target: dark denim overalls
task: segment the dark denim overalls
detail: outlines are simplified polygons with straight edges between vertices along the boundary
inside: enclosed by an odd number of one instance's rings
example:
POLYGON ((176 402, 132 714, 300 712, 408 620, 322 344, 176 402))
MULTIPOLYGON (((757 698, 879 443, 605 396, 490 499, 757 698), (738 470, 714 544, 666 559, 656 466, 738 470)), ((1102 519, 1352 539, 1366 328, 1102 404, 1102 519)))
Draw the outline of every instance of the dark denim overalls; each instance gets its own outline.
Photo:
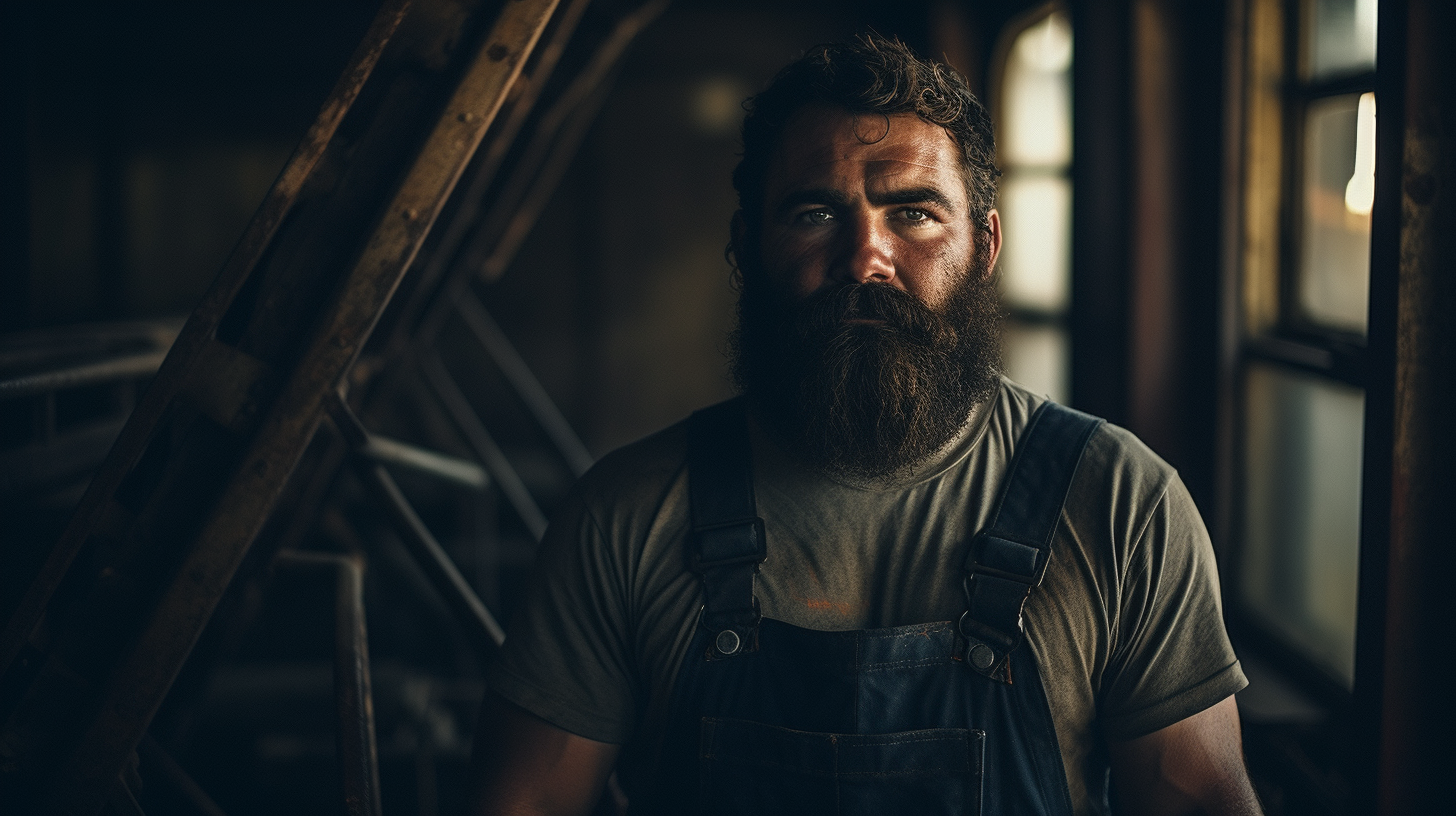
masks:
POLYGON ((991 522, 968 545, 965 580, 967 609, 961 620, 857 631, 816 631, 761 617, 753 592, 754 575, 766 555, 765 532, 754 503, 748 439, 741 401, 735 400, 695 413, 689 424, 690 499, 694 534, 689 545, 693 566, 702 579, 706 599, 697 629, 676 681, 656 780, 633 799, 633 813, 689 814, 1038 814, 1072 816, 1072 806, 1048 703, 1022 627, 1021 608, 1046 571, 1052 536, 1084 446, 1101 421, 1048 402, 1037 410, 1020 439, 991 522))

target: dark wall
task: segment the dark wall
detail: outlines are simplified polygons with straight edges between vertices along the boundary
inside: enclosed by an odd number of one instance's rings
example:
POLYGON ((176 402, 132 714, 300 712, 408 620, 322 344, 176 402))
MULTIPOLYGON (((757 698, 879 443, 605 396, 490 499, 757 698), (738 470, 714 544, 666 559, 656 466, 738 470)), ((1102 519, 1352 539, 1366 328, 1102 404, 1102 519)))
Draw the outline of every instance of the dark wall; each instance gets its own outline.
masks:
POLYGON ((322 0, 302 2, 106 3, 92 1, 65 4, 27 3, 4 26, 17 46, 5 56, 19 78, 4 99, 4 168, 25 178, 23 184, 3 186, 4 207, 22 215, 25 231, 7 234, 0 260, 1 332, 84 321, 142 318, 187 313, 202 294, 331 87, 374 13, 372 4, 322 0))

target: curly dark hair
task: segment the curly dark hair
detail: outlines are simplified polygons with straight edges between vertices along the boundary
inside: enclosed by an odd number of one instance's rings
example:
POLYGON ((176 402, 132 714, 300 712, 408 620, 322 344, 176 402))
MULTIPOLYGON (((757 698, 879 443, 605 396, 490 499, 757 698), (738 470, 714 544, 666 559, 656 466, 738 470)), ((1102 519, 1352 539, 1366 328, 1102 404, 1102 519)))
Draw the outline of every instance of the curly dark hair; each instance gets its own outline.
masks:
POLYGON ((744 104, 747 112, 742 131, 743 156, 731 176, 749 229, 756 230, 762 207, 768 165, 781 134, 793 115, 808 103, 825 102, 858 113, 894 114, 911 112, 927 122, 943 127, 960 149, 972 222, 984 226, 995 203, 997 175, 992 125, 986 111, 959 74, 945 65, 920 58, 901 41, 871 32, 849 42, 818 45, 779 72, 767 88, 744 104))

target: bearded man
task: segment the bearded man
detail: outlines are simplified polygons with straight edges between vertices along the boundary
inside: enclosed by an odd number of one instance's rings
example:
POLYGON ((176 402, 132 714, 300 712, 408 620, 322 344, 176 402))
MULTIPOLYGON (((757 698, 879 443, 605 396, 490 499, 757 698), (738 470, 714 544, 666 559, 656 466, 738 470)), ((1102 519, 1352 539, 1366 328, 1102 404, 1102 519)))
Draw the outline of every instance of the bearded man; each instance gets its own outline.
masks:
POLYGON ((1223 630, 1212 550, 1194 505, 1172 469, 1125 431, 1041 399, 997 374, 999 318, 991 272, 1001 242, 990 122, 959 76, 876 36, 813 49, 753 100, 746 121, 731 245, 743 283, 733 365, 743 395, 605 457, 581 482, 545 537, 533 591, 492 671, 477 741, 473 813, 586 814, 614 769, 634 813, 970 813, 1002 814, 1177 813, 1258 813, 1243 767, 1234 693, 1246 683, 1223 630))

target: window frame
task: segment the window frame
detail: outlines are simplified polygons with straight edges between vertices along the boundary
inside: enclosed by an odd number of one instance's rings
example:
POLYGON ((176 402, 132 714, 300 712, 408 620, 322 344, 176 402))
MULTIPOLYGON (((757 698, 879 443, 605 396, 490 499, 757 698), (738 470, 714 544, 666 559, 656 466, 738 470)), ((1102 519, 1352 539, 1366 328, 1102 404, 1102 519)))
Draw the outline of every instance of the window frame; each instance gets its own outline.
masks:
POLYGON ((1291 205, 1284 208, 1281 229, 1281 251, 1278 324, 1281 336, 1309 346, 1323 347, 1346 360, 1327 365, 1328 373, 1352 385, 1365 389, 1368 378, 1363 376, 1364 366, 1365 334, 1321 325, 1301 314, 1298 302, 1299 273, 1301 264, 1302 194, 1305 165, 1305 132, 1306 114, 1311 105, 1320 100, 1375 91, 1375 69, 1346 73, 1315 80, 1304 78, 1304 66, 1309 58, 1308 32, 1315 0, 1284 0, 1284 17, 1297 23, 1285 27, 1285 80, 1282 90, 1285 126, 1285 155, 1284 200, 1291 205), (1354 374, 1360 374, 1359 382, 1343 378, 1354 374))
POLYGON ((1234 259, 1235 295, 1225 307, 1235 312, 1224 320, 1225 331, 1233 335, 1225 347, 1232 350, 1226 397, 1221 481, 1227 514, 1222 528, 1226 558, 1225 600, 1230 629, 1235 638, 1337 718, 1349 716, 1353 690, 1296 643, 1265 624, 1245 599, 1241 584, 1246 553, 1245 528, 1248 462, 1245 450, 1249 422, 1247 400, 1250 368, 1260 364, 1358 388, 1367 396, 1374 385, 1366 334, 1320 325, 1302 315, 1298 304, 1302 235, 1305 114, 1315 100, 1376 90, 1374 69, 1314 80, 1305 79, 1309 28, 1313 23, 1313 0, 1244 0, 1244 29, 1235 58, 1239 61, 1237 171, 1229 176, 1238 211, 1231 224, 1236 233, 1234 259), (1278 163, 1278 173, 1260 176, 1271 160, 1278 163), (1256 27, 1278 26, 1274 34, 1261 37, 1256 27), (1273 209, 1274 223, 1257 224, 1273 209), (1267 240, 1267 235, 1270 226, 1276 234, 1272 248, 1267 240), (1266 121, 1277 106, 1277 124, 1266 121), (1269 53, 1276 42, 1279 54, 1269 53))

